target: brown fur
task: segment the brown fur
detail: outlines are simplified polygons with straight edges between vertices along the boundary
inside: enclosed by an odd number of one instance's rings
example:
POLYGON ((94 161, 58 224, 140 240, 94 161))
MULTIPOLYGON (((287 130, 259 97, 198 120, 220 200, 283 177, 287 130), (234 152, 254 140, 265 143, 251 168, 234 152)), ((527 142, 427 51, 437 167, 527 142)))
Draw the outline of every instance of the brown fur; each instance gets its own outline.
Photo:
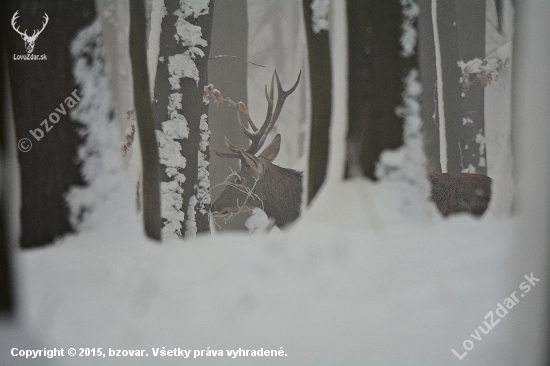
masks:
POLYGON ((435 173, 430 173, 429 178, 432 184, 431 198, 436 204, 438 209, 441 213, 445 217, 455 213, 468 212, 476 216, 481 216, 486 210, 489 204, 491 196, 491 185, 492 181, 490 177, 480 174, 435 173))
POLYGON ((259 158, 263 168, 262 174, 258 174, 245 163, 242 164, 242 169, 238 174, 241 180, 240 185, 235 176, 232 183, 227 187, 213 204, 212 213, 227 213, 227 209, 233 213, 238 212, 237 202, 240 207, 246 202, 246 209, 258 207, 263 209, 267 216, 274 219, 277 226, 281 228, 293 222, 299 217, 302 193, 302 173, 297 171, 281 167, 270 163, 267 159, 259 158), (253 193, 247 198, 245 187, 253 193), (254 186, 256 176, 258 180, 254 186))

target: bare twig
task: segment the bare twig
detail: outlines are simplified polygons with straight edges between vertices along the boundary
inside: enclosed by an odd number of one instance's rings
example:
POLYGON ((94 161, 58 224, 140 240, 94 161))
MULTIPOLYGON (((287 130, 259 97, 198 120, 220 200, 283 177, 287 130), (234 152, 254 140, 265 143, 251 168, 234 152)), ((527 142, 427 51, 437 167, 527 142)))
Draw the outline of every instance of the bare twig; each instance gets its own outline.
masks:
POLYGON ((224 219, 224 224, 226 224, 232 220, 233 216, 236 216, 243 212, 250 211, 250 207, 247 206, 247 202, 250 198, 260 201, 263 211, 264 209, 264 205, 263 201, 258 194, 254 193, 254 190, 259 179, 258 177, 254 177, 255 181, 251 188, 244 186, 245 185, 236 184, 230 181, 232 177, 236 176, 240 178, 239 174, 234 171, 230 167, 231 174, 226 177, 224 181, 216 185, 212 189, 222 186, 230 186, 246 194, 246 199, 240 206, 237 198, 237 205, 238 211, 234 213, 232 212, 226 217, 224 219))
POLYGON ((255 63, 240 57, 232 55, 219 55, 211 57, 208 59, 214 59, 229 58, 233 58, 241 60, 251 64, 257 66, 265 68, 266 66, 255 63))

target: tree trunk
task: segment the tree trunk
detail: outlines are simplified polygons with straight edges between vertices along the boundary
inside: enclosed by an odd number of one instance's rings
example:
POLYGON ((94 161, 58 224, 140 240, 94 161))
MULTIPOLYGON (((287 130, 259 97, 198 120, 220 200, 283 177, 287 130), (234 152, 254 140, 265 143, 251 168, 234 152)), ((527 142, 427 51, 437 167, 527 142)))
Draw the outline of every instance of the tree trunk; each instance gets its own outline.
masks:
POLYGON ((443 2, 438 2, 438 9, 437 14, 440 39, 443 76, 443 90, 447 155, 447 166, 445 171, 457 173, 468 172, 486 173, 486 159, 484 145, 484 91, 479 81, 475 80, 475 74, 470 74, 470 85, 464 82, 462 71, 456 63, 460 60, 466 62, 474 58, 484 58, 485 50, 485 2, 475 1, 462 1, 451 0, 443 2))
POLYGON ((153 106, 154 119, 159 136, 161 169, 161 187, 162 215, 164 222, 163 237, 194 235, 201 232, 209 232, 209 184, 207 167, 208 161, 208 149, 202 143, 209 133, 206 129, 208 105, 203 102, 203 94, 207 79, 207 68, 212 27, 213 7, 211 3, 207 14, 184 17, 180 11, 180 1, 168 0, 165 2, 167 14, 163 19, 161 27, 159 61, 157 67, 153 106), (193 38, 176 40, 178 22, 183 23, 188 22, 187 29, 198 30, 194 26, 199 26, 202 32, 199 40, 193 38), (193 72, 191 64, 195 65, 197 73, 193 72))
MULTIPOLYGON (((248 65, 247 61, 248 49, 248 14, 247 0, 234 0, 230 1, 215 1, 214 6, 215 16, 213 20, 212 39, 208 71, 208 82, 221 92, 223 96, 233 100, 247 102, 247 85, 248 65)), ((210 142, 214 148, 225 148, 224 137, 227 137, 234 145, 246 147, 250 142, 238 126, 236 109, 225 105, 218 106, 211 100, 209 106, 209 123, 211 131, 210 142)), ((226 186, 215 186, 224 181, 231 171, 240 171, 240 159, 220 159, 214 155, 210 160, 210 178, 216 188, 211 191, 213 203, 226 186)), ((243 230, 245 221, 250 215, 244 214, 235 216, 217 229, 221 230, 243 230)), ((243 117, 243 123, 248 123, 243 117)))
MULTIPOLYGON (((487 159, 485 145, 484 101, 484 88, 482 79, 476 80, 476 74, 469 74, 470 85, 462 87, 462 116, 460 125, 462 132, 457 145, 460 145, 461 169, 464 172, 487 174, 487 159)), ((481 60, 485 59, 485 39, 486 1, 465 0, 456 2, 457 10, 457 22, 459 53, 460 60, 466 62, 477 58, 481 60)))
POLYGON ((310 72, 311 114, 310 146, 307 197, 308 203, 311 202, 321 187, 325 180, 328 161, 329 143, 329 136, 331 113, 332 91, 332 77, 329 38, 329 31, 322 30, 317 33, 313 33, 312 22, 312 13, 311 4, 314 0, 305 0, 303 3, 306 33, 308 45, 309 66, 310 72))
POLYGON ((146 53, 146 30, 145 7, 143 1, 130 1, 130 54, 131 58, 134 92, 134 102, 142 155, 143 208, 144 227, 147 236, 156 240, 160 240, 162 227, 160 208, 159 167, 158 163, 159 159, 151 102, 146 53))
POLYGON ((440 155, 439 117, 438 106, 436 62, 434 38, 431 8, 432 0, 419 0, 418 4, 420 8, 420 12, 418 17, 419 47, 419 61, 420 75, 422 86, 422 95, 421 99, 422 103, 423 135, 424 149, 427 160, 427 172, 441 172, 440 155))
POLYGON ((406 59, 402 57, 400 40, 402 32, 401 26, 403 20, 402 7, 399 1, 348 1, 349 73, 349 102, 348 159, 345 176, 364 175, 375 180, 375 168, 383 150, 399 148, 403 143, 403 119, 395 113, 396 107, 402 105, 403 80, 410 70, 410 64, 416 62, 416 57, 406 59))
POLYGON ((77 147, 83 142, 76 130, 78 126, 68 113, 59 113, 54 110, 63 104, 67 110, 70 106, 66 102, 74 91, 78 96, 78 88, 73 78, 71 56, 69 50, 69 44, 80 29, 88 25, 96 19, 94 0, 45 2, 25 1, 10 1, 3 23, 6 28, 12 100, 21 177, 21 232, 20 245, 25 248, 44 245, 52 242, 55 238, 72 231, 68 218, 69 213, 64 197, 65 192, 73 185, 84 185, 77 160, 77 147), (9 28, 7 17, 11 17, 18 10, 17 25, 21 31, 28 30, 28 35, 41 28, 45 12, 49 18, 49 22, 37 39, 32 53, 37 56, 45 54, 46 60, 14 60, 15 55, 27 55, 25 45, 20 35, 13 29, 9 28), (32 149, 24 153, 32 145, 32 149))
MULTIPOLYGON (((0 176, 0 187, 2 187, 0 191, 0 318, 4 315, 12 315, 14 311, 13 294, 12 270, 9 244, 8 239, 8 231, 6 206, 6 189, 8 181, 6 175, 9 169, 3 169, 0 176)), ((8 90, 6 70, 6 60, 4 56, 6 51, 5 47, 6 43, 6 32, 0 33, 0 51, 2 55, 0 58, 0 100, 6 101, 8 96, 6 95, 8 90)), ((0 164, 6 168, 6 148, 5 150, 6 138, 5 131, 7 130, 8 116, 9 116, 8 109, 11 107, 3 103, 0 112, 0 164)), ((5 3, 0 4, 0 11, 3 15, 7 13, 5 3)))

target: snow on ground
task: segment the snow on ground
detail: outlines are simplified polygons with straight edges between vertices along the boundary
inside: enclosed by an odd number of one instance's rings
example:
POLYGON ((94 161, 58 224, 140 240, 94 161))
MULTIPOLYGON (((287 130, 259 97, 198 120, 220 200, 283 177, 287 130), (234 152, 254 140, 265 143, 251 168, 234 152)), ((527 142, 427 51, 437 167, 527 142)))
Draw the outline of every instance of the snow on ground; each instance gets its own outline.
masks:
MULTIPOLYGON (((89 364, 183 364, 178 358, 153 358, 151 347, 224 350, 233 349, 283 349, 288 356, 277 358, 253 358, 204 357, 195 359, 190 364, 299 364, 322 365, 349 364, 451 364, 459 362, 450 349, 463 350, 462 343, 484 321, 483 317, 516 288, 522 278, 508 278, 505 265, 515 228, 514 221, 481 222, 468 216, 452 220, 425 224, 387 223, 383 230, 324 223, 306 219, 284 234, 262 237, 239 234, 200 238, 185 244, 175 242, 159 245, 144 239, 102 241, 94 234, 65 237, 55 246, 20 253, 17 258, 19 299, 21 307, 19 317, 24 331, 41 341, 41 347, 98 347, 118 349, 145 349, 150 358, 109 358, 91 361, 86 358, 58 358, 53 361, 60 365, 89 364)), ((466 364, 507 365, 514 348, 507 342, 507 318, 501 324, 481 340, 462 362, 466 364)), ((22 347, 7 333, 0 332, 0 343, 5 347, 22 347)), ((363 189, 372 185, 362 181, 363 189)))

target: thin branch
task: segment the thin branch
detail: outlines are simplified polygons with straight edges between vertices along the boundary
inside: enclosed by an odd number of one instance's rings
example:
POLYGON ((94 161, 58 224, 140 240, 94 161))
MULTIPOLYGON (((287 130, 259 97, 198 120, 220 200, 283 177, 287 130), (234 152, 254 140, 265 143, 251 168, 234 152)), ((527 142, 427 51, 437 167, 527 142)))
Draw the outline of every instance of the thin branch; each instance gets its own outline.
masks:
POLYGON ((226 224, 232 220, 233 216, 236 216, 243 212, 250 211, 250 207, 247 206, 247 202, 250 198, 260 201, 262 207, 261 208, 265 211, 263 200, 254 191, 256 185, 259 179, 258 177, 254 177, 255 181, 251 188, 249 188, 243 185, 231 183, 230 179, 235 176, 240 178, 239 174, 234 171, 230 167, 231 174, 227 176, 223 182, 216 185, 211 189, 215 189, 220 186, 230 186, 247 195, 243 204, 239 206, 238 198, 236 205, 238 209, 236 213, 230 212, 228 216, 224 217, 224 224, 226 224))
POLYGON ((214 59, 229 58, 233 58, 241 60, 251 64, 257 66, 265 68, 266 66, 255 63, 240 57, 232 55, 219 55, 217 56, 209 57, 209 59, 214 59))

